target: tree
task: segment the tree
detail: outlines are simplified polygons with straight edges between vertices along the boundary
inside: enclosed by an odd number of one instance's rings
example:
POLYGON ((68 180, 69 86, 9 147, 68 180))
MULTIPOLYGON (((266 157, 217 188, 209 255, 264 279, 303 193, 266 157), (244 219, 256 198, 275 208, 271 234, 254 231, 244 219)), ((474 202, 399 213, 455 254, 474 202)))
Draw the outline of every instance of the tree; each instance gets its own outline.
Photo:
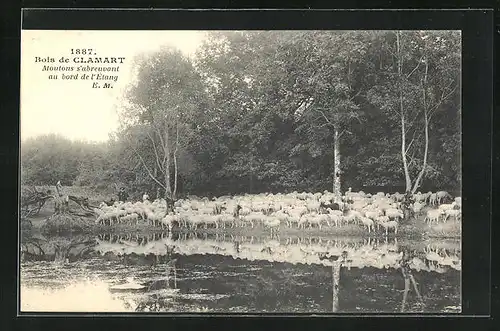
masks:
POLYGON ((385 111, 389 120, 399 122, 400 132, 400 155, 405 182, 405 188, 407 192, 415 193, 420 186, 428 169, 428 152, 430 140, 429 129, 433 116, 455 92, 458 83, 459 69, 456 55, 460 48, 456 40, 456 35, 439 32, 397 32, 388 32, 383 35, 384 40, 379 50, 381 58, 386 57, 390 59, 385 66, 381 65, 379 70, 377 83, 369 92, 370 101, 385 111))
MULTIPOLYGON (((289 92, 294 96, 298 106, 295 111, 296 120, 299 121, 298 130, 303 126, 313 128, 305 131, 326 135, 332 143, 333 168, 332 175, 333 192, 340 198, 341 194, 341 163, 340 142, 343 135, 348 132, 348 128, 353 119, 361 121, 361 112, 358 104, 362 91, 361 86, 356 83, 356 78, 362 65, 366 51, 367 34, 360 32, 313 32, 294 33, 293 37, 280 44, 281 59, 288 67, 288 76, 293 78, 293 84, 288 86, 289 92), (328 130, 324 131, 325 126, 328 130)), ((316 139, 325 140, 313 134, 316 139)))
POLYGON ((122 128, 122 135, 149 176, 164 192, 164 197, 170 207, 176 198, 179 172, 179 153, 199 128, 192 125, 192 119, 198 111, 203 111, 203 91, 200 78, 189 59, 185 57, 177 49, 165 48, 155 53, 142 55, 136 59, 137 81, 130 86, 127 92, 127 102, 121 114, 122 128))

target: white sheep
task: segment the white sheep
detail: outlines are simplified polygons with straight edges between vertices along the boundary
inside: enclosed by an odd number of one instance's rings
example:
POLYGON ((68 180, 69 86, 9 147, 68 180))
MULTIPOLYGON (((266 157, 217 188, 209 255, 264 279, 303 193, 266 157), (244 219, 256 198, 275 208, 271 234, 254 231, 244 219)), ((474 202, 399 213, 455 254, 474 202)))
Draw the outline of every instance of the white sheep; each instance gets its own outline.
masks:
POLYGON ((424 206, 425 205, 417 201, 413 204, 412 208, 414 213, 416 214, 420 212, 424 206))
POLYGON ((270 228, 272 232, 275 231, 279 231, 280 224, 280 220, 276 219, 266 219, 263 223, 265 227, 266 227, 270 228))
POLYGON ((391 219, 393 219, 397 221, 401 218, 405 217, 404 216, 403 212, 400 210, 392 208, 385 210, 385 215, 389 217, 391 219))
POLYGON ((382 223, 385 223, 390 221, 389 217, 384 215, 380 216, 379 216, 375 219, 376 223, 375 224, 377 228, 377 230, 379 230, 382 223))
POLYGON ((387 221, 389 222, 384 222, 379 224, 386 229, 385 230, 386 236, 388 233, 388 229, 394 229, 395 234, 397 234, 398 230, 399 223, 395 221, 387 221))
POLYGON ((333 222, 335 225, 337 227, 342 224, 342 216, 340 216, 335 214, 331 214, 330 216, 330 220, 333 221, 333 222))
POLYGON ((439 202, 438 201, 436 193, 432 193, 431 195, 430 193, 429 200, 429 204, 431 205, 435 205, 439 202))
POLYGON ((364 212, 365 216, 366 217, 370 219, 375 220, 378 216, 382 216, 384 214, 379 210, 368 210, 364 212))
POLYGON ((350 210, 344 218, 344 219, 347 223, 351 222, 352 223, 356 223, 361 220, 362 216, 363 217, 361 213, 358 211, 354 210, 350 210))
POLYGON ((441 209, 430 209, 432 210, 428 210, 427 213, 426 217, 424 220, 430 224, 434 221, 437 223, 438 223, 441 216, 442 215, 444 215, 445 211, 441 209))
POLYGON ((437 203, 439 204, 446 198, 451 198, 451 196, 448 192, 444 191, 439 191, 436 193, 437 203))
POLYGON ((307 209, 310 213, 313 212, 317 212, 318 214, 320 207, 320 202, 312 201, 308 201, 307 204, 307 209))
POLYGON ((447 220, 450 216, 454 218, 454 220, 460 219, 461 217, 461 210, 455 209, 448 209, 446 210, 445 211, 445 220, 447 220))
POLYGON ((368 233, 370 233, 373 227, 374 223, 372 219, 366 217, 362 217, 361 220, 362 224, 368 228, 368 233))
POLYGON ((455 202, 454 202, 450 204, 443 204, 439 205, 439 207, 438 208, 445 211, 450 209, 454 209, 455 205, 455 202))
POLYGON ((298 228, 305 228, 306 223, 307 225, 308 220, 307 216, 304 215, 300 217, 298 223, 298 228))
POLYGON ((322 224, 322 218, 318 215, 310 215, 306 217, 308 226, 311 227, 312 227, 315 225, 317 225, 321 230, 322 224))

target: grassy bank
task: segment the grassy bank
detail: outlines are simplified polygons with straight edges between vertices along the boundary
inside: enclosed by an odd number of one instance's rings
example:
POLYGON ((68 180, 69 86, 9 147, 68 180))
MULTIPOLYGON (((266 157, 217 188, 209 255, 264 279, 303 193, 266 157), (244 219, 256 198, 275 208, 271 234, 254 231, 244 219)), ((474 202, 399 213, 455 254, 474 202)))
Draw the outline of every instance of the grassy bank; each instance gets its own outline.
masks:
MULTIPOLYGON (((146 224, 133 225, 123 224, 119 224, 110 226, 95 223, 95 218, 91 217, 75 217, 67 215, 59 215, 53 216, 47 215, 48 211, 44 211, 44 213, 31 220, 31 226, 24 230, 45 233, 90 233, 94 234, 103 233, 126 233, 137 232, 146 233, 166 231, 160 227, 156 227, 146 224)), ((427 238, 461 238, 461 230, 460 223, 451 221, 433 226, 428 225, 420 219, 413 219, 407 224, 401 224, 396 235, 391 230, 387 237, 393 237, 420 240, 427 238)), ((304 229, 281 227, 278 233, 281 236, 334 236, 373 237, 385 237, 385 231, 381 229, 368 232, 366 228, 359 225, 350 224, 345 226, 338 227, 306 228, 304 229)), ((195 232, 204 233, 212 233, 253 236, 268 235, 272 234, 270 230, 261 226, 255 226, 254 228, 250 227, 205 228, 200 226, 195 232)), ((184 233, 193 231, 187 229, 174 227, 174 231, 184 233)))

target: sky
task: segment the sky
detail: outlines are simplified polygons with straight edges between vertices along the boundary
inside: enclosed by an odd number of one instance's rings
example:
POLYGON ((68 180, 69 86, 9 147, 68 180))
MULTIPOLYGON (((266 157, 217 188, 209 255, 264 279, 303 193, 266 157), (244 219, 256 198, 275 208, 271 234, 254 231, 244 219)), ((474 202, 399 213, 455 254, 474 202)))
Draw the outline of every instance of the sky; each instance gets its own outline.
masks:
POLYGON ((100 142, 107 140, 111 132, 118 128, 117 106, 125 88, 132 79, 132 61, 134 56, 143 52, 153 51, 165 45, 177 47, 187 56, 192 56, 204 38, 206 32, 200 31, 85 31, 23 30, 21 36, 21 85, 20 118, 21 140, 23 141, 29 138, 51 133, 58 134, 73 140, 82 140, 100 142), (112 89, 93 89, 92 82, 81 80, 62 80, 60 76, 58 80, 49 80, 48 75, 53 72, 41 71, 44 65, 57 66, 61 63, 44 63, 35 61, 36 57, 44 58, 51 57, 58 61, 62 56, 71 57, 71 48, 92 48, 98 57, 125 57, 124 63, 120 65, 119 72, 108 74, 120 76, 112 89))

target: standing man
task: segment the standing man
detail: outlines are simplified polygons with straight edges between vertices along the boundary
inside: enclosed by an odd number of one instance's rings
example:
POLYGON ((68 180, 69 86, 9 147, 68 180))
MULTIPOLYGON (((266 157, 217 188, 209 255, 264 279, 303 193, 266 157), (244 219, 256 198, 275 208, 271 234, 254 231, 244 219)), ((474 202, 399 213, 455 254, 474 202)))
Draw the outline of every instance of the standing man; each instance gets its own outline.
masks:
POLYGON ((405 195, 402 202, 402 208, 404 213, 404 217, 407 221, 410 218, 412 210, 411 207, 413 205, 414 201, 413 195, 408 190, 405 195))
POLYGON ((121 187, 119 193, 118 192, 119 201, 125 202, 128 198, 128 193, 126 192, 124 187, 121 187))

